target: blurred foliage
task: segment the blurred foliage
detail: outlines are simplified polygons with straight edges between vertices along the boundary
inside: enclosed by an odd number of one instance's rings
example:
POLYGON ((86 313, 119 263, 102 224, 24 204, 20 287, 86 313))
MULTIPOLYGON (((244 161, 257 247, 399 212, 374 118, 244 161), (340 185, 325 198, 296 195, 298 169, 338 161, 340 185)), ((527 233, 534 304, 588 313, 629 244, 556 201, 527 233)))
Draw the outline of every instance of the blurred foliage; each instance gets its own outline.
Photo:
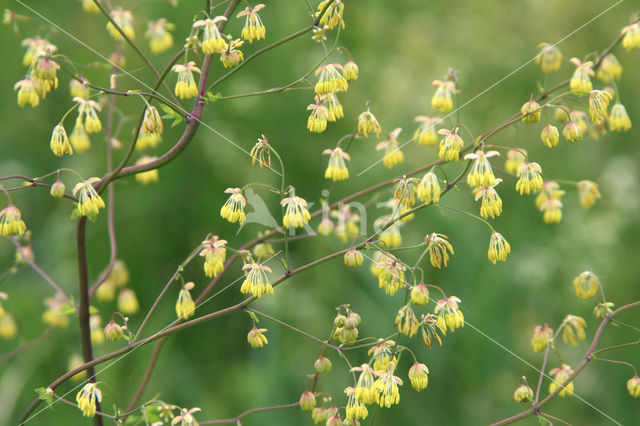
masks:
MULTIPOLYGON (((331 201, 434 160, 436 150, 412 144, 405 149, 406 163, 390 171, 380 164, 357 176, 380 156, 371 137, 352 143, 351 179, 333 186, 322 178, 327 160, 320 153, 356 127, 356 118, 368 101, 386 133, 399 126, 405 129, 399 140, 408 140, 414 129, 413 116, 430 113, 431 80, 443 78, 450 66, 459 73, 460 104, 470 101, 458 116, 476 135, 491 128, 518 110, 540 83, 549 86, 570 76, 573 70, 567 59, 606 48, 628 21, 635 2, 622 2, 588 24, 613 1, 470 1, 347 1, 341 42, 360 66, 360 77, 341 98, 346 116, 318 136, 304 129, 312 92, 302 90, 216 102, 207 106, 199 133, 179 159, 162 168, 158 185, 139 186, 131 176, 114 183, 118 257, 125 260, 142 307, 150 306, 179 263, 211 231, 238 247, 262 229, 253 223, 240 230, 218 217, 225 189, 258 181, 277 185, 279 176, 250 166, 247 153, 261 134, 266 135, 285 161, 288 178, 299 195, 319 206, 321 190, 332 187, 331 201), (540 41, 557 42, 566 57, 561 70, 545 79, 533 59, 540 41)), ((542 163, 545 178, 599 181, 603 197, 591 211, 581 210, 574 191, 566 195, 563 221, 557 226, 544 225, 531 197, 519 197, 508 177, 501 191, 505 210, 494 226, 510 240, 513 251, 506 263, 493 266, 485 259, 489 235, 484 225, 453 212, 428 207, 403 228, 404 245, 416 244, 432 231, 449 235, 456 252, 446 270, 427 269, 426 280, 461 298, 467 326, 446 336, 443 346, 427 350, 417 337, 407 343, 431 371, 428 389, 418 393, 403 385, 400 405, 376 411, 376 424, 483 424, 520 412, 511 397, 523 374, 533 387, 543 355, 533 353, 528 342, 535 325, 548 322, 554 329, 568 312, 587 318, 588 336, 598 324, 591 314, 593 303, 574 296, 570 280, 586 268, 600 275, 609 299, 620 305, 640 298, 638 253, 640 249, 637 129, 547 149, 539 140, 539 126, 517 125, 499 134, 492 143, 526 147, 532 160, 542 163)), ((154 397, 186 407, 201 406, 200 420, 232 417, 247 409, 297 401, 321 348, 317 343, 264 319, 259 324, 268 330, 269 345, 260 351, 251 349, 245 339, 252 322, 245 313, 235 313, 172 335, 165 344, 143 400, 154 397)), ((23 76, 21 41, 6 27, 2 29, 3 51, 1 117, 0 174, 39 176, 59 167, 71 167, 88 177, 106 172, 105 139, 98 134, 89 153, 62 158, 52 156, 48 147, 51 130, 71 103, 67 76, 37 109, 18 109, 11 86, 23 76)), ((347 271, 340 258, 289 280, 255 307, 324 339, 330 332, 336 306, 348 302, 361 316, 360 336, 385 336, 394 332, 393 320, 402 300, 385 296, 366 267, 347 271)), ((27 1, 40 18, 18 3, 5 4, 31 19, 20 26, 21 36, 46 35, 97 85, 109 86, 110 67, 96 52, 108 57, 115 44, 106 34, 104 17, 84 14, 78 2, 27 1)), ((71 204, 51 198, 42 188, 12 193, 32 233, 36 261, 70 295, 78 294, 74 221, 69 220, 71 204)), ((76 320, 66 330, 56 330, 47 339, 0 369, 0 424, 12 424, 36 395, 33 389, 44 386, 66 371, 68 357, 81 351, 76 320)), ((625 425, 637 421, 637 403, 626 393, 625 382, 632 374, 626 367, 593 363, 574 381, 577 397, 554 400, 545 410, 574 424, 608 424, 593 406, 625 425)), ((309 71, 325 53, 307 34, 260 57, 213 91, 225 96, 281 86, 309 71)), ((52 291, 28 266, 1 282, 0 289, 11 296, 4 306, 18 317, 19 338, 0 342, 0 354, 42 333, 43 301, 52 291)), ((98 367, 99 379, 112 387, 114 394, 103 386, 104 406, 126 405, 135 392, 152 349, 150 345, 98 367)), ((175 40, 185 37, 201 2, 182 1, 176 9, 164 1, 113 1, 135 11, 137 40, 149 51, 142 37, 146 20, 166 17, 176 25, 175 40)), ((261 14, 269 43, 310 23, 305 1, 269 1, 261 14)), ((620 83, 621 97, 635 126, 640 122, 639 53, 614 49, 625 69, 620 83)), ((87 228, 90 278, 96 279, 109 258, 105 213, 87 228)), ((292 241, 292 265, 300 265, 343 247, 334 237, 292 241)), ((241 300, 236 264, 196 315, 212 312, 241 300)), ((292 409, 246 416, 242 424, 311 424, 307 413, 292 409)), ((343 360, 328 351, 335 368, 318 385, 344 405, 342 389, 351 383, 343 360)), ((29 421, 30 425, 83 423, 76 409, 58 403, 29 421)), ((136 97, 118 100, 118 117, 127 117, 117 138, 127 147, 141 102, 136 97)), ((145 331, 158 331, 175 319, 176 288, 171 288, 145 331)), ((128 47, 126 70, 145 83, 155 79, 128 47)), ((465 187, 446 195, 446 203, 476 212, 477 207, 465 187)), ((558 343, 563 362, 575 366, 589 346, 585 340, 576 348, 558 343)), ((195 295, 207 284, 198 259, 188 266, 184 275, 196 283, 195 295)), ((609 327, 602 344, 638 339, 629 329, 609 327)), ((7 240, 0 242, 0 260, 3 270, 13 263, 14 246, 7 240)), ((155 155, 165 151, 182 130, 182 124, 167 131, 155 155)), ((140 83, 123 75, 118 82, 123 90, 140 88, 140 83)), ((105 324, 116 305, 96 303, 105 324)), ((615 354, 626 359, 640 359, 639 348, 633 347, 615 354)), ((95 347, 96 356, 116 349, 123 343, 108 343, 95 347)), ((232 19, 227 31, 238 35, 243 20, 232 19)), ((365 362, 365 353, 349 353, 353 365, 365 362)), ((264 195, 272 212, 278 212, 278 200, 264 195)), ((225 72, 218 63, 211 69, 211 79, 225 72)), ((245 56, 265 44, 245 44, 245 56)), ((153 57, 163 67, 172 52, 153 57)), ((130 317, 135 330, 144 315, 130 317)), ((65 383, 58 392, 72 391, 73 384, 65 383)), ((409 364, 399 366, 399 374, 405 377, 409 364)), ((343 63, 347 57, 340 51, 334 61, 343 63)), ((620 320, 639 319, 636 311, 620 320)), ((550 368, 561 363, 552 354, 550 368)), ((413 262, 418 253, 409 253, 406 261, 413 262)))

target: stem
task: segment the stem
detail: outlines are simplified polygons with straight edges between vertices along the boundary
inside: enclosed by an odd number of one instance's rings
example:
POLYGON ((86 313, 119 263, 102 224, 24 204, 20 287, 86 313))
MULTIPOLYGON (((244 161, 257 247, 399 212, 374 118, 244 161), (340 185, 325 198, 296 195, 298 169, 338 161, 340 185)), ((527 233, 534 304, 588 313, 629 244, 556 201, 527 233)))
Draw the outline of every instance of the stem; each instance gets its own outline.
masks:
POLYGON ((250 414, 260 412, 277 410, 279 409, 292 408, 298 406, 300 402, 295 402, 293 403, 273 406, 257 408, 251 409, 244 412, 233 418, 224 419, 207 421, 198 423, 201 425, 221 424, 228 423, 235 423, 240 425, 240 419, 250 414))

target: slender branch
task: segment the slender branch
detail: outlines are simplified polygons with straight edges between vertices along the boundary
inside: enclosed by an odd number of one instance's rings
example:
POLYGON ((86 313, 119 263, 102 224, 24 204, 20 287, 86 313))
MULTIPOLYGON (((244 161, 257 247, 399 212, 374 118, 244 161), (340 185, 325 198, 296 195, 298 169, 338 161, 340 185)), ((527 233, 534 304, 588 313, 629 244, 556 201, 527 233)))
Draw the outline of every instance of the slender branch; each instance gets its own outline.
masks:
POLYGON ((548 343, 544 354, 543 363, 540 372, 539 378, 537 384, 535 397, 534 404, 538 404, 540 392, 542 385, 543 377, 544 377, 548 360, 550 349, 553 343, 553 338, 548 343))
POLYGON ((292 408, 298 406, 300 402, 295 402, 293 403, 273 406, 257 408, 251 409, 244 412, 233 418, 224 419, 207 421, 198 423, 201 425, 221 424, 228 423, 232 423, 241 424, 239 420, 250 414, 259 412, 270 411, 281 409, 292 408))

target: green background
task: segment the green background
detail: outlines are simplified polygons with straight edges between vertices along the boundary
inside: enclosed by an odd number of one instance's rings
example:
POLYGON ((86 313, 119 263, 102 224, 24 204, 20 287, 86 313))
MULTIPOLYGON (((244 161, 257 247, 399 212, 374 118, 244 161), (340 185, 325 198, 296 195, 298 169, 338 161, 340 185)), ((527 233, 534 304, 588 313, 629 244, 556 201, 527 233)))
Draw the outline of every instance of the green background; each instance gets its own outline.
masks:
MULTIPOLYGON (((403 358, 397 372, 405 381, 399 406, 377 410, 376 424, 486 424, 525 410, 510 399, 522 374, 534 385, 543 355, 533 353, 529 343, 534 326, 547 322, 555 329, 566 313, 586 317, 588 340, 599 324, 590 314, 596 299, 584 302, 573 294, 571 280, 586 268, 601 276, 608 298, 619 306, 638 299, 639 208, 637 126, 630 131, 548 149, 539 140, 540 125, 517 125, 495 135, 493 144, 526 147, 532 160, 541 163, 545 179, 595 180, 604 196, 589 212, 580 208, 575 191, 568 187, 562 223, 545 226, 530 197, 518 196, 508 175, 498 189, 505 205, 503 214, 492 223, 512 244, 509 261, 493 266, 485 259, 490 232, 479 222, 457 213, 429 207, 403 228, 404 245, 418 244, 431 231, 448 235, 456 251, 447 269, 437 270, 425 263, 426 280, 461 298, 467 326, 445 337, 443 346, 428 350, 418 337, 402 339, 431 370, 429 388, 417 394, 406 379, 410 357, 403 358)), ((206 106, 203 121, 247 152, 263 133, 284 158, 288 183, 295 185, 297 194, 318 206, 322 189, 332 188, 331 201, 437 159, 437 150, 412 143, 405 148, 405 163, 389 171, 379 164, 360 176, 355 176, 380 158, 374 138, 355 140, 351 147, 350 180, 333 185, 322 178, 328 157, 320 154, 353 129, 368 99, 385 133, 402 126, 401 142, 413 135, 415 115, 430 115, 431 80, 443 78, 450 66, 459 72, 460 106, 536 56, 538 42, 558 42, 615 3, 611 1, 347 1, 341 42, 360 66, 360 77, 341 98, 346 116, 318 136, 304 129, 313 92, 307 90, 222 101, 206 106)), ((119 256, 131 268, 131 282, 145 312, 180 262, 211 232, 228 240, 231 247, 238 247, 265 228, 253 223, 239 229, 218 216, 226 188, 257 182, 279 185, 278 175, 250 166, 249 156, 203 126, 181 158, 160 169, 160 183, 141 187, 132 176, 116 181, 115 216, 119 256)), ((265 319, 269 346, 253 351, 245 340, 252 323, 245 313, 234 313, 169 337, 143 399, 158 398, 184 407, 201 406, 200 421, 234 416, 247 409, 297 401, 321 345, 265 319)), ((0 175, 40 176, 60 167, 72 167, 86 177, 104 175, 106 168, 104 134, 92 137, 92 151, 70 157, 56 158, 48 148, 51 130, 70 105, 67 76, 60 76, 60 89, 50 94, 37 109, 18 109, 11 86, 23 76, 21 41, 5 26, 2 31, 0 175)), ((323 339, 330 333, 336 305, 349 304, 361 315, 360 336, 382 337, 394 332, 393 320, 404 296, 386 297, 366 267, 348 271, 339 259, 289 279, 254 307, 323 339)), ((116 45, 105 32, 103 16, 85 14, 77 1, 30 1, 24 2, 65 31, 57 30, 18 3, 5 0, 2 4, 31 19, 21 25, 21 36, 46 35, 98 85, 109 86, 110 67, 86 45, 108 57, 116 45)), ((11 193, 32 233, 36 261, 69 295, 76 295, 75 221, 68 220, 73 206, 68 201, 52 199, 44 189, 28 189, 11 193)), ((69 356, 80 351, 77 321, 72 317, 70 328, 56 331, 40 345, 0 367, 0 423, 13 424, 35 396, 33 390, 64 374, 69 356)), ((638 404, 624 389, 631 368, 594 362, 574 381, 577 397, 553 400, 544 410, 573 424, 611 424, 595 407, 622 424, 637 422, 638 404)), ((258 58, 213 91, 226 96, 286 85, 310 70, 325 53, 307 34, 258 58)), ((532 62, 460 110, 460 119, 477 135, 493 127, 518 110, 545 78, 532 62)), ((43 300, 54 293, 28 266, 23 267, 0 283, 0 289, 11 297, 2 305, 19 319, 19 337, 0 343, 1 354, 42 333, 43 300)), ((570 56, 581 57, 610 45, 634 10, 631 1, 619 4, 558 45, 565 57, 561 70, 548 76, 548 86, 571 76, 570 56)), ((149 53, 143 34, 148 20, 163 17, 176 24, 175 38, 182 41, 203 2, 182 0, 177 9, 162 1, 117 2, 135 12, 136 41, 149 53)), ((309 24, 311 20, 305 1, 270 1, 260 14, 267 28, 267 40, 244 45, 245 55, 309 24)), ((136 389, 152 349, 151 344, 99 369, 99 379, 109 384, 121 406, 126 406, 136 389)), ((634 124, 640 123, 639 53, 613 49, 624 67, 619 94, 634 124)), ((105 212, 87 228, 90 278, 94 281, 109 259, 105 212)), ((298 266, 344 247, 335 237, 317 237, 291 243, 291 265, 298 266)), ((221 292, 242 274, 236 263, 218 285, 216 295, 196 310, 198 316, 242 301, 238 282, 221 292)), ((342 407, 346 402, 341 389, 352 384, 345 362, 329 351, 334 369, 319 381, 319 391, 332 393, 342 407)), ((308 414, 296 408, 247 416, 242 424, 311 424, 308 414)), ((72 407, 57 403, 27 423, 36 425, 89 423, 72 407)), ((145 330, 148 334, 173 322, 178 286, 171 289, 145 330)), ((478 208, 465 184, 445 196, 444 202, 477 213, 478 208)), ((556 345, 563 362, 576 366, 588 348, 587 340, 575 348, 560 342, 556 345)), ((155 79, 128 47, 126 70, 149 85, 155 79)), ((602 338, 603 346, 638 339, 631 329, 610 327, 602 338)), ((195 295, 207 285, 200 258, 186 268, 184 278, 196 282, 195 295)), ((15 246, 6 239, 0 243, 1 270, 12 267, 15 246)), ((122 115, 136 117, 142 104, 138 98, 117 99, 122 115)), ((153 156, 163 153, 181 133, 182 125, 171 129, 167 129, 153 156)), ((608 354, 611 359, 638 360, 640 351, 635 347, 608 354)), ((135 117, 127 119, 117 137, 127 147, 135 117)), ((280 209, 275 195, 259 192, 276 217, 280 209)), ((95 356, 107 353, 123 345, 121 341, 94 347, 95 356)), ((353 366, 367 361, 365 351, 348 352, 353 366)), ((116 305, 95 302, 105 322, 116 305)), ((161 69, 173 55, 173 49, 152 59, 161 69)), ((142 88, 134 79, 120 78, 122 90, 142 88)), ((373 219, 386 210, 369 208, 368 233, 372 232, 373 219)), ((628 311, 619 319, 638 325, 638 312, 628 311)), ((232 19, 226 31, 239 35, 242 20, 232 19)), ((57 390, 73 400, 76 392, 68 382, 57 390)), ((105 410, 113 405, 113 393, 103 386, 105 410)), ((402 257, 412 265, 419 253, 407 250, 402 257)), ((218 62, 210 71, 213 79, 225 72, 218 62)), ((339 51, 331 61, 345 63, 347 56, 339 51)), ((144 314, 130 316, 135 330, 144 314)), ((459 164, 446 166, 451 175, 461 168, 459 164)), ((550 368, 562 362, 552 354, 550 368)), ((274 278, 281 272, 274 261, 274 278)), ((75 183, 68 175, 67 189, 75 183)))

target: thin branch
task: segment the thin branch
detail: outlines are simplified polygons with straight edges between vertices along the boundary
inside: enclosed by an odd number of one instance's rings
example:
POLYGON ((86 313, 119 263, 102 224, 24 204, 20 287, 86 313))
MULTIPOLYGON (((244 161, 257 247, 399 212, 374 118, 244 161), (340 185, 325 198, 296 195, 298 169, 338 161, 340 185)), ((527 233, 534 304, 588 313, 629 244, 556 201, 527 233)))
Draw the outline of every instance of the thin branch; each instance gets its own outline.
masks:
POLYGON ((292 408, 298 406, 300 402, 295 402, 293 403, 273 406, 257 408, 251 409, 244 412, 233 418, 224 419, 207 421, 198 423, 201 425, 222 424, 229 423, 233 423, 240 424, 239 420, 250 414, 259 412, 270 411, 281 409, 292 408))

